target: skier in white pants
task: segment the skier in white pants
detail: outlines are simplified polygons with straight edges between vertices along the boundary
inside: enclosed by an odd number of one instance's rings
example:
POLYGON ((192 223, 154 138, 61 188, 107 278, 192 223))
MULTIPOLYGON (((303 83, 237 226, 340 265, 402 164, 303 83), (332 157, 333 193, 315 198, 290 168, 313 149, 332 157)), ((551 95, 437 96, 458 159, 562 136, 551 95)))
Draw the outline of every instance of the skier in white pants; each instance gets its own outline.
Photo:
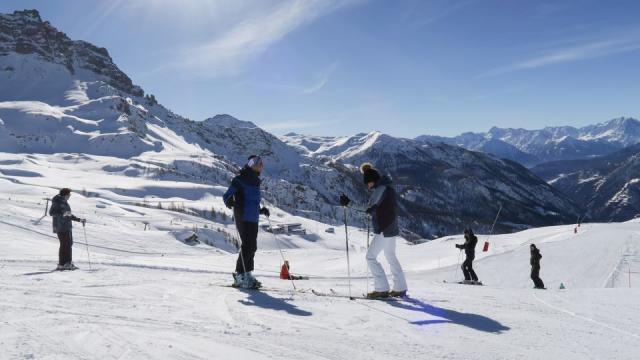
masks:
MULTIPOLYGON (((396 194, 389 176, 382 176, 371 164, 365 163, 360 167, 365 185, 373 191, 366 212, 371 215, 374 236, 366 255, 367 262, 374 279, 374 291, 366 295, 370 298, 405 297, 407 292, 407 285, 404 273, 395 252, 396 244, 396 237, 399 233, 396 210, 397 205, 396 194), (380 252, 384 252, 385 257, 390 265, 394 285, 391 291, 384 269, 377 259, 380 252)), ((344 194, 340 199, 341 205, 347 206, 350 201, 344 194)))

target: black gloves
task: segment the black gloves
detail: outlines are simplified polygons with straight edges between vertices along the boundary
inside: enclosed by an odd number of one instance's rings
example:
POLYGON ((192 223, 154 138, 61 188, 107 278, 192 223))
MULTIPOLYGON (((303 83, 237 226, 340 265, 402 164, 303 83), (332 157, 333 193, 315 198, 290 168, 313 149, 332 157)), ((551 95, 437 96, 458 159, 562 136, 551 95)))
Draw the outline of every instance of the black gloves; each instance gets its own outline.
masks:
POLYGON ((372 207, 367 208, 365 211, 367 214, 372 215, 375 210, 375 207, 372 206, 372 207))
POLYGON ((80 222, 82 223, 83 227, 86 225, 86 219, 81 219, 80 222))
POLYGON ((265 207, 264 207, 260 209, 260 213, 261 215, 265 215, 266 217, 270 217, 270 211, 265 207))
POLYGON ((340 205, 345 207, 348 206, 351 201, 345 194, 341 194, 339 199, 340 205))
POLYGON ((226 207, 229 209, 233 209, 234 205, 235 205, 235 201, 233 197, 232 197, 230 198, 229 198, 227 202, 225 202, 226 207))
POLYGON ((459 249, 463 249, 464 247, 464 245, 456 244, 455 243, 455 247, 459 249))

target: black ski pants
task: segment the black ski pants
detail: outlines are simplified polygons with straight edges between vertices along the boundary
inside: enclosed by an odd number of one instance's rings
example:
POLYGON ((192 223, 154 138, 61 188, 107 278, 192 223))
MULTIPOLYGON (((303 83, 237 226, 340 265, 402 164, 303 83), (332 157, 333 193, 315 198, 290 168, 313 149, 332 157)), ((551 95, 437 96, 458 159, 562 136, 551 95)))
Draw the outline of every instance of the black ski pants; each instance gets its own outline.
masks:
POLYGON ((540 277, 539 278, 540 268, 539 266, 533 266, 531 270, 531 278, 534 283, 535 288, 544 288, 544 284, 540 277))
POLYGON ((72 234, 69 230, 69 232, 63 232, 57 233, 58 238, 60 243, 59 252, 59 264, 62 265, 72 262, 72 251, 73 239, 72 234))
POLYGON ((475 258, 475 255, 471 254, 466 254, 466 258, 464 262, 462 264, 462 269, 465 280, 472 280, 477 281, 478 279, 477 275, 473 269, 473 262, 475 258))
POLYGON ((254 270, 254 258, 257 248, 258 222, 247 222, 237 219, 236 224, 242 243, 236 265, 236 273, 241 274, 246 272, 250 272, 254 270))

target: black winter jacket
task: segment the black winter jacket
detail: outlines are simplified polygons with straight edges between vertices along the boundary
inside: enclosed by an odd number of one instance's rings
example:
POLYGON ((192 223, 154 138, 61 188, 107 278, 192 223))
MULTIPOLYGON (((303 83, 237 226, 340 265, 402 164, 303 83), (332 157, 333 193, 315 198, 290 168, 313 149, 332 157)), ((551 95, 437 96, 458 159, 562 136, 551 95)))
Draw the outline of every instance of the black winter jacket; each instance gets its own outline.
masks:
POLYGON ((397 202, 395 189, 393 187, 391 178, 388 176, 383 176, 376 184, 373 190, 369 203, 369 207, 373 210, 372 214, 372 220, 373 230, 376 235, 382 233, 386 237, 393 237, 399 235, 399 228, 397 218, 397 202))
POLYGON ((542 258, 542 254, 541 256, 539 249, 534 249, 536 250, 532 250, 531 253, 530 263, 532 267, 540 267, 540 259, 542 258))
POLYGON ((465 235, 465 243, 458 246, 460 248, 465 250, 466 257, 475 256, 475 248, 477 244, 478 240, 476 236, 473 234, 469 234, 471 235, 465 235))
POLYGON ((80 221, 82 220, 72 215, 70 206, 63 196, 57 194, 52 200, 52 204, 48 214, 54 218, 52 224, 54 233, 61 233, 70 232, 72 229, 72 221, 80 221))

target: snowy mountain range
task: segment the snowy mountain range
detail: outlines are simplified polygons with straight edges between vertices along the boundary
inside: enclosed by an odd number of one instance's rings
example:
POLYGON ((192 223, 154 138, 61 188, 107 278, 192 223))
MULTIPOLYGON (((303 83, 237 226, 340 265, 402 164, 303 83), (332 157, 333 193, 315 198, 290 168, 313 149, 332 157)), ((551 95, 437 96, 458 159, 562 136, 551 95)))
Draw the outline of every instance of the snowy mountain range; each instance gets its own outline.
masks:
MULTIPOLYGON (((409 238, 429 238, 458 231, 466 226, 473 226, 484 232, 489 229, 500 203, 506 208, 497 227, 498 231, 511 231, 532 226, 566 223, 574 219, 579 210, 568 198, 517 164, 484 154, 441 143, 396 138, 375 132, 342 138, 287 136, 281 139, 246 121, 240 121, 228 115, 219 115, 203 121, 192 121, 176 114, 159 104, 153 95, 147 94, 114 64, 107 51, 82 41, 74 41, 39 17, 38 11, 18 11, 0 16, 0 134, 0 151, 11 153, 77 153, 113 157, 131 163, 121 171, 137 176, 173 179, 211 185, 225 185, 250 154, 261 154, 267 162, 264 187, 266 201, 286 211, 333 224, 341 223, 341 210, 337 205, 337 195, 342 192, 350 194, 356 203, 364 204, 367 196, 356 168, 363 161, 370 161, 393 175, 401 193, 401 223, 409 238)), ((363 216, 353 213, 355 223, 364 224, 363 216)))
POLYGON ((422 223, 406 224, 410 229, 418 233, 431 232, 435 229, 436 233, 442 234, 462 225, 472 226, 487 231, 500 206, 504 207, 499 227, 501 231, 508 231, 519 224, 552 223, 557 220, 571 222, 570 215, 580 210, 562 194, 518 164, 481 153, 437 142, 426 142, 392 137, 378 132, 367 134, 359 134, 349 137, 333 138, 307 137, 296 134, 288 134, 282 138, 299 149, 304 156, 327 162, 339 162, 354 166, 368 160, 392 175, 403 199, 402 207, 407 213, 415 215, 422 223))
POLYGON ((640 144, 624 149, 609 155, 592 159, 550 162, 536 166, 532 171, 569 196, 577 203, 583 206, 586 210, 585 216, 586 220, 609 221, 626 221, 640 214, 640 144))
POLYGON ((468 132, 452 138, 424 135, 416 139, 422 141, 438 141, 492 154, 497 156, 519 162, 526 166, 532 166, 548 161, 584 159, 610 154, 625 147, 640 143, 640 121, 632 118, 618 118, 603 123, 577 128, 569 126, 555 127, 547 127, 541 130, 505 129, 494 127, 485 133, 476 133, 468 132))

